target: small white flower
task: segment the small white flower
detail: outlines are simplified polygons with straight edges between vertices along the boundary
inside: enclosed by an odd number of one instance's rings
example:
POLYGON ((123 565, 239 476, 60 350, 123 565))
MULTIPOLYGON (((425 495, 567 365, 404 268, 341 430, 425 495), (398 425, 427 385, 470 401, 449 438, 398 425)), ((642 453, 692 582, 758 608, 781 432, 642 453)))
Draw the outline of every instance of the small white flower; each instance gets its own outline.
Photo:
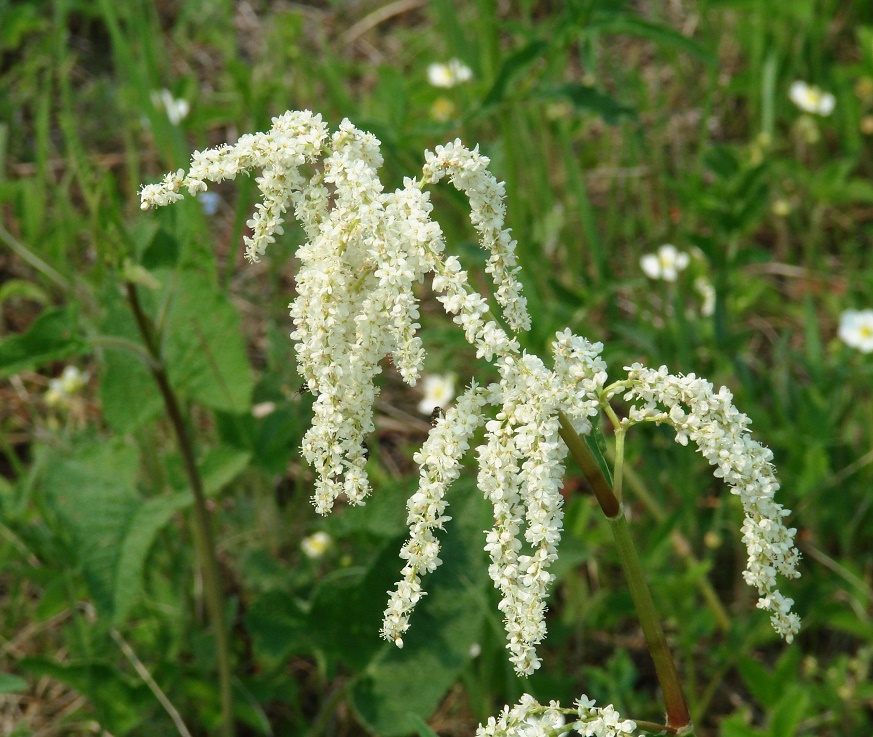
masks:
POLYGON ((446 63, 435 63, 428 66, 428 79, 430 84, 435 87, 446 88, 450 88, 472 79, 472 70, 459 60, 455 58, 446 63))
POLYGON ((175 99, 170 91, 166 89, 151 92, 151 98, 152 102, 155 107, 164 109, 170 122, 177 126, 187 116, 190 111, 190 104, 184 98, 175 99))
POLYGON ((710 316, 714 313, 716 297, 715 289, 710 281, 704 277, 697 277, 694 282, 694 287, 702 299, 702 304, 700 310, 702 316, 710 316))
POLYGON ((660 279, 671 282, 676 281, 679 272, 687 268, 691 260, 687 253, 680 251, 670 244, 661 245, 656 254, 647 254, 641 257, 640 262, 641 268, 648 277, 654 279, 660 279))
POLYGON ((435 374, 424 377, 423 382, 423 391, 424 395, 418 406, 418 410, 424 414, 431 414, 436 407, 446 408, 455 395, 454 379, 454 375, 437 375, 435 374))
POLYGON ((873 308, 860 311, 846 310, 841 314, 838 334, 841 340, 849 346, 857 349, 864 353, 873 352, 873 308))
POLYGON ((77 367, 70 365, 65 367, 60 377, 50 380, 48 389, 45 395, 45 401, 47 405, 51 407, 60 406, 65 407, 69 405, 71 396, 80 391, 85 386, 88 376, 80 371, 77 367))
POLYGON ((301 542, 301 548, 306 556, 311 559, 316 560, 324 556, 327 551, 332 547, 333 541, 329 534, 323 531, 319 531, 305 538, 301 542))
POLYGON ((789 96, 792 102, 799 108, 805 112, 828 117, 834 109, 836 100, 833 94, 825 92, 816 86, 810 85, 802 81, 794 81, 790 87, 789 96))

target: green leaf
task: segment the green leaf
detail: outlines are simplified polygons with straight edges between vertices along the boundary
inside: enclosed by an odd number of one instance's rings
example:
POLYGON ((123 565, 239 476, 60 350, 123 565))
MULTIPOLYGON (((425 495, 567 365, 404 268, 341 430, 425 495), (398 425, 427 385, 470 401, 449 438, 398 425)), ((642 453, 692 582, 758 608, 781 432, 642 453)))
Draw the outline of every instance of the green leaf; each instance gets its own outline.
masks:
POLYGON ((484 529, 490 525, 490 509, 471 484, 461 484, 466 488, 452 493, 450 512, 453 518, 444 537, 442 553, 443 565, 433 574, 425 578, 424 586, 428 594, 419 604, 411 619, 411 626, 405 637, 403 650, 390 645, 384 646, 351 689, 350 700, 362 722, 373 732, 388 737, 404 735, 416 730, 436 708, 469 660, 470 647, 480 638, 487 600, 487 564, 482 546, 484 529))
MULTIPOLYGON (((104 418, 113 430, 121 434, 130 433, 158 414, 163 406, 163 401, 151 372, 142 358, 125 350, 110 347, 103 351, 103 368, 100 386, 101 404, 104 418)), ((130 310, 114 289, 104 293, 103 303, 107 311, 99 329, 104 335, 129 341, 137 345, 142 345, 140 334, 130 310)))
POLYGON ((118 566, 121 547, 136 513, 141 504, 134 486, 139 460, 135 447, 116 441, 79 446, 71 455, 56 454, 47 462, 42 487, 46 498, 73 540, 75 553, 82 565, 87 585, 99 612, 111 615, 115 605, 116 584, 120 573, 118 566))
POLYGON ((770 737, 794 737, 798 732, 798 726, 805 716, 809 705, 809 697, 803 688, 798 684, 793 684, 786 691, 773 711, 770 721, 768 730, 770 737))
POLYGON ((57 361, 86 352, 88 348, 78 331, 76 306, 72 305, 43 311, 25 333, 11 336, 0 342, 0 380, 25 370, 31 370, 49 362, 57 361))
POLYGON ((251 452, 225 445, 209 448, 198 464, 206 495, 212 495, 217 493, 241 473, 247 466, 252 456, 251 452))
POLYGON ((158 534, 176 513, 188 507, 193 502, 193 496, 189 493, 181 493, 170 496, 153 498, 146 501, 135 511, 127 534, 122 540, 118 557, 113 595, 112 616, 113 624, 120 624, 126 619, 132 607, 137 601, 141 593, 147 556, 158 534))
POLYGON ((283 659, 292 654, 311 650, 310 631, 307 615, 296 601, 288 594, 283 591, 270 591, 260 596, 247 611, 245 619, 247 629, 251 633, 256 651, 265 659, 283 659))
POLYGON ((637 115, 634 108, 624 105, 608 95, 590 86, 574 83, 542 86, 537 89, 534 96, 543 100, 564 99, 570 102, 577 112, 588 112, 600 115, 603 120, 610 124, 615 124, 627 119, 636 119, 637 115))
POLYGON ((183 396, 214 409, 239 413, 248 408, 253 386, 253 379, 238 314, 221 289, 203 276, 192 271, 182 271, 174 275, 157 273, 160 280, 167 284, 169 292, 166 296, 169 306, 164 334, 166 362, 171 384, 183 396))
POLYGON ((177 513, 193 501, 189 492, 141 500, 135 486, 140 459, 135 448, 120 441, 82 444, 68 453, 55 452, 47 460, 41 486, 50 508, 71 539, 75 562, 81 565, 89 592, 99 613, 115 624, 123 622, 139 598, 142 589, 146 559, 158 533, 177 513))
POLYGON ((16 693, 26 690, 28 684, 26 680, 18 676, 8 673, 0 672, 0 694, 16 693))

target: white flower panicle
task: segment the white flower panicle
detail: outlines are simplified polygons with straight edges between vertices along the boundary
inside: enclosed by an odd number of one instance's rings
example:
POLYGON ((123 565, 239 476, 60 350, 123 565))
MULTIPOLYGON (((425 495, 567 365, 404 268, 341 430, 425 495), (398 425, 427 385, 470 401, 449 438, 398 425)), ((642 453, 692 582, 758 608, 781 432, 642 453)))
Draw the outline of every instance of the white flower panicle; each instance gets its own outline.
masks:
POLYGON ((487 266, 497 285, 497 300, 514 330, 530 326, 516 274, 515 244, 504 227, 504 187, 486 170, 488 159, 456 142, 426 155, 423 180, 405 179, 403 189, 385 194, 377 171, 382 162, 378 140, 344 120, 331 137, 320 116, 304 110, 275 117, 270 132, 242 136, 236 144, 194 153, 190 170, 169 173, 160 184, 146 185, 141 191, 142 209, 170 204, 181 199, 183 190, 194 196, 206 190, 206 181, 219 182, 254 168, 262 172, 256 180, 263 196, 248 224, 253 233, 245 238, 247 259, 256 262, 281 231, 286 211, 292 206, 309 239, 297 252, 302 265, 297 275, 297 297, 291 306, 299 369, 315 396, 313 424, 303 441, 303 454, 317 472, 314 500, 318 512, 327 513, 341 493, 353 503, 363 503, 369 491, 363 438, 374 429, 372 410, 378 391, 373 379, 381 372, 379 361, 388 353, 406 383, 415 385, 426 357, 418 333, 419 306, 413 288, 430 271, 443 302, 483 358, 518 351, 518 343, 490 318, 487 300, 472 289, 456 258, 445 258, 442 231, 430 217, 432 206, 423 186, 447 175, 471 198, 472 222, 492 255, 487 266), (321 158, 323 166, 307 177, 299 170, 321 158))
POLYGON ((460 474, 461 460, 468 450, 471 437, 484 420, 483 409, 486 403, 485 391, 474 382, 467 390, 436 424, 421 449, 413 457, 420 468, 420 481, 418 489, 407 502, 410 539, 403 545, 400 555, 406 562, 395 590, 389 593, 389 602, 384 614, 382 637, 402 647, 402 636, 409 626, 408 619, 415 605, 424 594, 421 585, 421 574, 435 571, 442 561, 439 557, 440 544, 434 533, 434 529, 443 529, 443 524, 452 518, 445 514, 447 506, 444 496, 448 487, 460 474))
POLYGON ((526 300, 521 293, 521 286, 516 276, 519 270, 515 254, 516 241, 511 238, 511 230, 503 228, 505 216, 505 185, 494 177, 487 168, 490 160, 478 152, 478 146, 472 150, 465 148, 457 138, 454 142, 436 148, 435 152, 425 151, 424 181, 436 183, 446 175, 455 187, 469 198, 471 209, 471 220, 479 235, 482 248, 490 252, 486 272, 492 275, 497 290, 496 297, 511 328, 517 332, 530 330, 530 319, 526 307, 526 300))
POLYGON ((540 705, 530 694, 524 694, 516 706, 505 706, 498 717, 490 717, 487 723, 478 727, 475 737, 552 737, 573 732, 589 737, 620 737, 634 733, 637 726, 632 720, 623 720, 613 706, 596 707, 595 702, 584 695, 575 701, 575 709, 562 708, 558 702, 552 701, 547 705, 540 705))
POLYGON ((235 178, 239 173, 254 169, 262 170, 262 176, 256 180, 263 195, 263 202, 256 205, 256 213, 247 224, 253 231, 252 237, 245 236, 246 256, 250 261, 257 261, 277 235, 282 233, 283 214, 293 193, 300 191, 308 182, 298 173, 298 168, 306 162, 315 160, 321 153, 328 137, 327 129, 320 116, 309 111, 289 112, 273 119, 273 126, 269 132, 243 135, 233 146, 223 146, 194 153, 188 175, 182 169, 167 175, 161 183, 144 186, 141 191, 141 206, 143 210, 172 203, 182 199, 181 189, 185 188, 192 197, 207 190, 206 181, 217 182, 235 178))
MULTIPOLYGON (((760 592, 759 606, 770 611, 776 629, 790 641, 800 622, 775 587, 775 574, 797 576, 793 534, 780 521, 788 512, 771 500, 777 485, 770 464, 770 453, 746 434, 747 418, 736 411, 726 390, 715 394, 707 381, 632 366, 629 381, 605 389, 606 366, 600 355, 602 347, 566 331, 556 334, 553 369, 522 349, 515 334, 530 327, 510 231, 504 228, 504 187, 487 169, 489 159, 455 141, 426 154, 421 180, 405 179, 401 189, 386 193, 377 173, 382 162, 379 140, 344 120, 331 136, 320 117, 304 110, 275 117, 270 132, 243 136, 236 144, 195 153, 188 174, 182 169, 141 190, 143 210, 206 191, 206 181, 219 182, 255 168, 263 199, 249 223, 252 236, 245 238, 247 259, 257 261, 279 234, 289 206, 308 237, 298 251, 297 295, 290 307, 298 368, 315 398, 313 423, 303 438, 302 453, 316 473, 313 502, 318 513, 327 514, 341 494, 354 504, 363 504, 369 492, 364 441, 374 429, 373 410, 381 359, 389 354, 404 381, 415 386, 425 363, 415 285, 432 272, 434 293, 477 354, 497 367, 501 380, 483 388, 474 383, 436 424, 415 460, 420 467, 420 485, 407 504, 410 536, 400 552, 405 564, 384 613, 382 636, 401 647, 413 608, 424 594, 420 578, 440 566, 438 530, 448 521, 445 491, 457 477, 474 432, 485 424, 485 442, 477 449, 479 487, 493 509, 494 527, 485 533, 490 575, 500 594, 510 658, 519 674, 531 674, 541 665, 535 648, 545 635, 546 596, 554 577, 549 568, 557 557, 563 522, 561 483, 567 449, 559 435, 561 411, 581 435, 592 431, 591 419, 614 393, 630 385, 627 398, 636 401, 627 423, 651 420, 673 424, 681 443, 692 439, 742 500, 747 516, 742 532, 750 553, 746 580, 760 592), (500 326, 455 256, 446 256, 442 230, 431 218, 432 204, 424 186, 446 177, 469 198, 473 224, 489 256, 487 269, 509 330, 500 326)), ((482 735, 552 735, 551 711, 528 698, 479 730, 482 735)), ((596 710, 588 700, 578 708, 574 730, 599 737, 629 732, 634 723, 620 721, 611 706, 596 710)))
POLYGON ((495 525, 487 535, 486 550, 492 558, 488 573, 503 596, 499 607, 503 613, 511 660, 519 673, 530 675, 541 665, 535 647, 546 635, 545 617, 547 592, 555 576, 547 570, 557 557, 563 520, 561 488, 567 447, 559 438, 559 409, 567 412, 581 433, 591 432, 590 416, 597 413, 598 391, 606 377, 605 365, 599 357, 599 347, 566 331, 557 334, 555 371, 549 371, 538 357, 529 354, 500 356, 495 362, 502 376, 499 384, 491 386, 491 402, 500 408, 495 418, 486 424, 486 443, 479 448, 479 487, 493 507, 495 525), (521 525, 530 552, 522 554, 521 525))
POLYGON ((731 488, 731 493, 740 497, 746 515, 741 529, 748 556, 744 580, 759 592, 758 607, 769 612, 774 630, 789 643, 800 628, 800 618, 790 610, 794 602, 777 591, 776 573, 790 579, 799 577, 799 554, 793 542, 796 529, 785 527, 781 520, 791 512, 772 499, 779 488, 771 463, 772 452, 751 438, 747 430, 750 420, 732 404, 732 394, 724 386, 716 393, 711 383, 692 374, 680 376, 670 374, 665 365, 656 371, 636 363, 627 368, 632 385, 625 395, 625 400, 637 402, 629 410, 626 424, 648 421, 670 424, 677 430, 676 441, 685 446, 690 439, 715 469, 714 476, 723 479, 731 488))

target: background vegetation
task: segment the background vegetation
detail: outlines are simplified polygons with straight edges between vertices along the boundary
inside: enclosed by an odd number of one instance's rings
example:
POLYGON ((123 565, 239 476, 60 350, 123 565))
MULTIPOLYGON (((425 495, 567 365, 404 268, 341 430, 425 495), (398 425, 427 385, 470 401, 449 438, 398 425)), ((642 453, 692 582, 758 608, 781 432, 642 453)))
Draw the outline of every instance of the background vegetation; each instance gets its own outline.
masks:
MULTIPOLYGON (((292 298, 298 228, 290 228, 261 265, 244 265, 241 241, 257 191, 249 179, 215 187, 220 199, 141 214, 137 188, 186 163, 191 151, 264 129, 285 109, 317 109, 335 126, 345 116, 382 139, 388 186, 419 170, 422 150, 455 137, 480 145, 509 187, 509 213, 536 322, 527 347, 541 352, 554 331, 565 326, 604 345, 613 368, 638 360, 726 383, 774 455, 804 558, 802 578, 786 587, 806 625, 793 647, 778 642, 741 579, 740 509, 697 455, 675 445, 668 431, 636 432, 629 439, 632 523, 701 733, 733 736, 867 735, 873 727, 872 357, 838 340, 840 313, 873 306, 873 6, 865 0, 648 0, 344 2, 35 0, 0 3, 0 698, 0 733, 7 735, 155 735, 212 733, 220 716, 216 656, 196 560, 189 479, 123 285, 133 283, 156 329, 169 384, 183 403, 214 522, 234 678, 237 732, 246 735, 472 735, 477 723, 524 692, 568 702, 583 692, 633 718, 659 719, 658 691, 605 524, 571 467, 566 484, 567 518, 543 669, 526 682, 512 675, 481 547, 488 518, 471 472, 456 490, 445 567, 435 575, 402 654, 377 639, 385 592, 398 575, 405 500, 417 481, 411 455, 430 429, 413 393, 387 368, 368 465, 376 491, 366 508, 342 508, 323 520, 308 505, 312 476, 297 454, 312 398, 298 392, 286 305, 292 298), (692 258, 674 283, 645 277, 639 259, 669 241, 692 258), (817 84, 837 97, 832 115, 803 114, 787 96, 795 80, 817 84), (473 78, 449 89, 428 84, 428 65, 453 58, 470 68, 473 78), (300 542, 320 530, 334 541, 320 558, 304 555, 300 542), (708 581, 731 615, 724 627, 700 592, 708 581), (191 108, 174 124, 160 89, 191 108), (49 384, 71 364, 82 373, 62 390, 49 384), (700 277, 716 290, 715 310, 705 309, 700 277)), ((423 315, 431 372, 489 379, 431 300, 423 315)), ((444 187, 434 198, 450 246, 472 268, 481 263, 461 199, 444 187)))

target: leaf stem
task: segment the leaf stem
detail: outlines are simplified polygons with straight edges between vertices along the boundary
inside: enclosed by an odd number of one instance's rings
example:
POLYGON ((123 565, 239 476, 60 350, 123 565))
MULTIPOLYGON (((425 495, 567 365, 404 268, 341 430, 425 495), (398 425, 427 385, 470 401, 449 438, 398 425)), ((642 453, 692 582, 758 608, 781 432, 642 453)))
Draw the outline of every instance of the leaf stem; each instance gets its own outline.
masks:
POLYGON ((225 620, 211 517, 207 505, 202 480, 195 461, 193 443, 176 396, 171 386, 159 347, 159 342, 151 321, 142 309, 135 284, 127 281, 126 288, 128 300, 147 350, 153 362, 150 369, 162 395, 167 412, 175 433, 188 479, 194 498, 194 521, 195 541, 202 570, 206 603, 216 640, 221 707, 221 737, 234 737, 233 708, 229 641, 225 620))

